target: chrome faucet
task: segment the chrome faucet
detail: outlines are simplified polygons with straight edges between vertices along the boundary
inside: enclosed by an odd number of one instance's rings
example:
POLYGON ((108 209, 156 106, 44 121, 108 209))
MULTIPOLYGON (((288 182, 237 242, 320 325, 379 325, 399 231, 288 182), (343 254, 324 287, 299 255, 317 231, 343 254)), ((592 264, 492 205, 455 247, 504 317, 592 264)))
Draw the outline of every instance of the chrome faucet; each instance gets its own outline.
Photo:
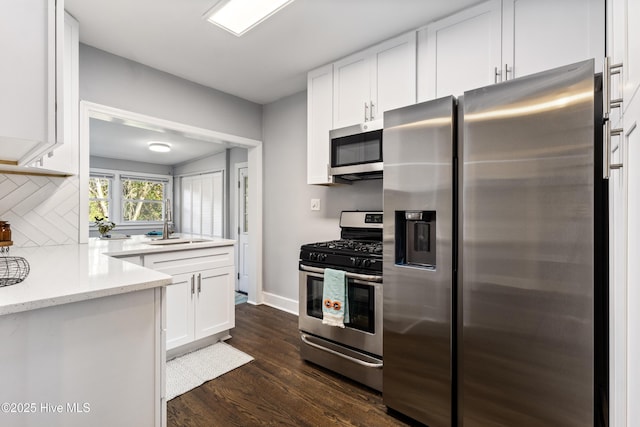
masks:
POLYGON ((168 239, 170 234, 170 229, 169 224, 172 220, 172 216, 171 209, 170 199, 167 198, 165 202, 165 211, 163 227, 162 239, 168 239))

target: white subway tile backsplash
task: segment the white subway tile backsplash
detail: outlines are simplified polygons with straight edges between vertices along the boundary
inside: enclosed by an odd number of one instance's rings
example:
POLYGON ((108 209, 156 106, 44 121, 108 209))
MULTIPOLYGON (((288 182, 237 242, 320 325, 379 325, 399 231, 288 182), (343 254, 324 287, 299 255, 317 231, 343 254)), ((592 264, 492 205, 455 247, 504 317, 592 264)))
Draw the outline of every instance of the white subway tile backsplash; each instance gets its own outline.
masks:
POLYGON ((8 221, 11 225, 13 245, 22 247, 33 246, 42 246, 77 243, 79 230, 79 180, 77 176, 67 178, 21 175, 0 174, 0 219, 8 221))

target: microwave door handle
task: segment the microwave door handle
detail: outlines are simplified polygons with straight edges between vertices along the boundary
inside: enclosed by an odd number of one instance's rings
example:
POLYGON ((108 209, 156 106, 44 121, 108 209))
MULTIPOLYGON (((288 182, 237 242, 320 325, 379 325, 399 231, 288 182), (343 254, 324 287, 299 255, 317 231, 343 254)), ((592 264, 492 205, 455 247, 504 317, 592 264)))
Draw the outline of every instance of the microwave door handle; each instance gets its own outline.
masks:
MULTIPOLYGON (((382 277, 374 275, 366 275, 349 272, 345 272, 346 277, 353 279, 370 282, 382 282, 382 277)), ((313 267, 302 264, 300 264, 300 269, 304 271, 323 274, 324 272, 324 268, 313 267)))

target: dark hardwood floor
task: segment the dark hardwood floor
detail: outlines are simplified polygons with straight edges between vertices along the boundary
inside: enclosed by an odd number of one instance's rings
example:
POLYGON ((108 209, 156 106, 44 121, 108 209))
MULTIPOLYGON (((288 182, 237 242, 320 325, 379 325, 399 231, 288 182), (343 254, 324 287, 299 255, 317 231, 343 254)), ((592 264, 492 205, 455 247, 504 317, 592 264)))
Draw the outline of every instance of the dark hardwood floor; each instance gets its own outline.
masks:
POLYGON ((413 426, 418 424, 395 413, 388 412, 380 393, 303 360, 299 356, 299 337, 297 327, 297 317, 270 307, 241 304, 236 306, 236 327, 231 331, 232 337, 227 343, 255 358, 252 362, 213 380, 168 402, 168 427, 221 426, 313 426, 360 426, 364 427, 389 426, 413 426))

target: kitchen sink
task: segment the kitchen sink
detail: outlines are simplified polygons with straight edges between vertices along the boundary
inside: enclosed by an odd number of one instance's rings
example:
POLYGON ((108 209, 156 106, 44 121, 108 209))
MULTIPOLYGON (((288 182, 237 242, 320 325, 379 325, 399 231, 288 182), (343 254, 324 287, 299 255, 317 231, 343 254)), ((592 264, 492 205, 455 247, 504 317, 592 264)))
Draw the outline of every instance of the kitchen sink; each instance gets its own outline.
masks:
POLYGON ((171 245, 186 244, 204 242, 209 241, 206 239, 200 239, 178 238, 171 238, 167 239, 158 239, 147 242, 145 244, 154 245, 171 245))

